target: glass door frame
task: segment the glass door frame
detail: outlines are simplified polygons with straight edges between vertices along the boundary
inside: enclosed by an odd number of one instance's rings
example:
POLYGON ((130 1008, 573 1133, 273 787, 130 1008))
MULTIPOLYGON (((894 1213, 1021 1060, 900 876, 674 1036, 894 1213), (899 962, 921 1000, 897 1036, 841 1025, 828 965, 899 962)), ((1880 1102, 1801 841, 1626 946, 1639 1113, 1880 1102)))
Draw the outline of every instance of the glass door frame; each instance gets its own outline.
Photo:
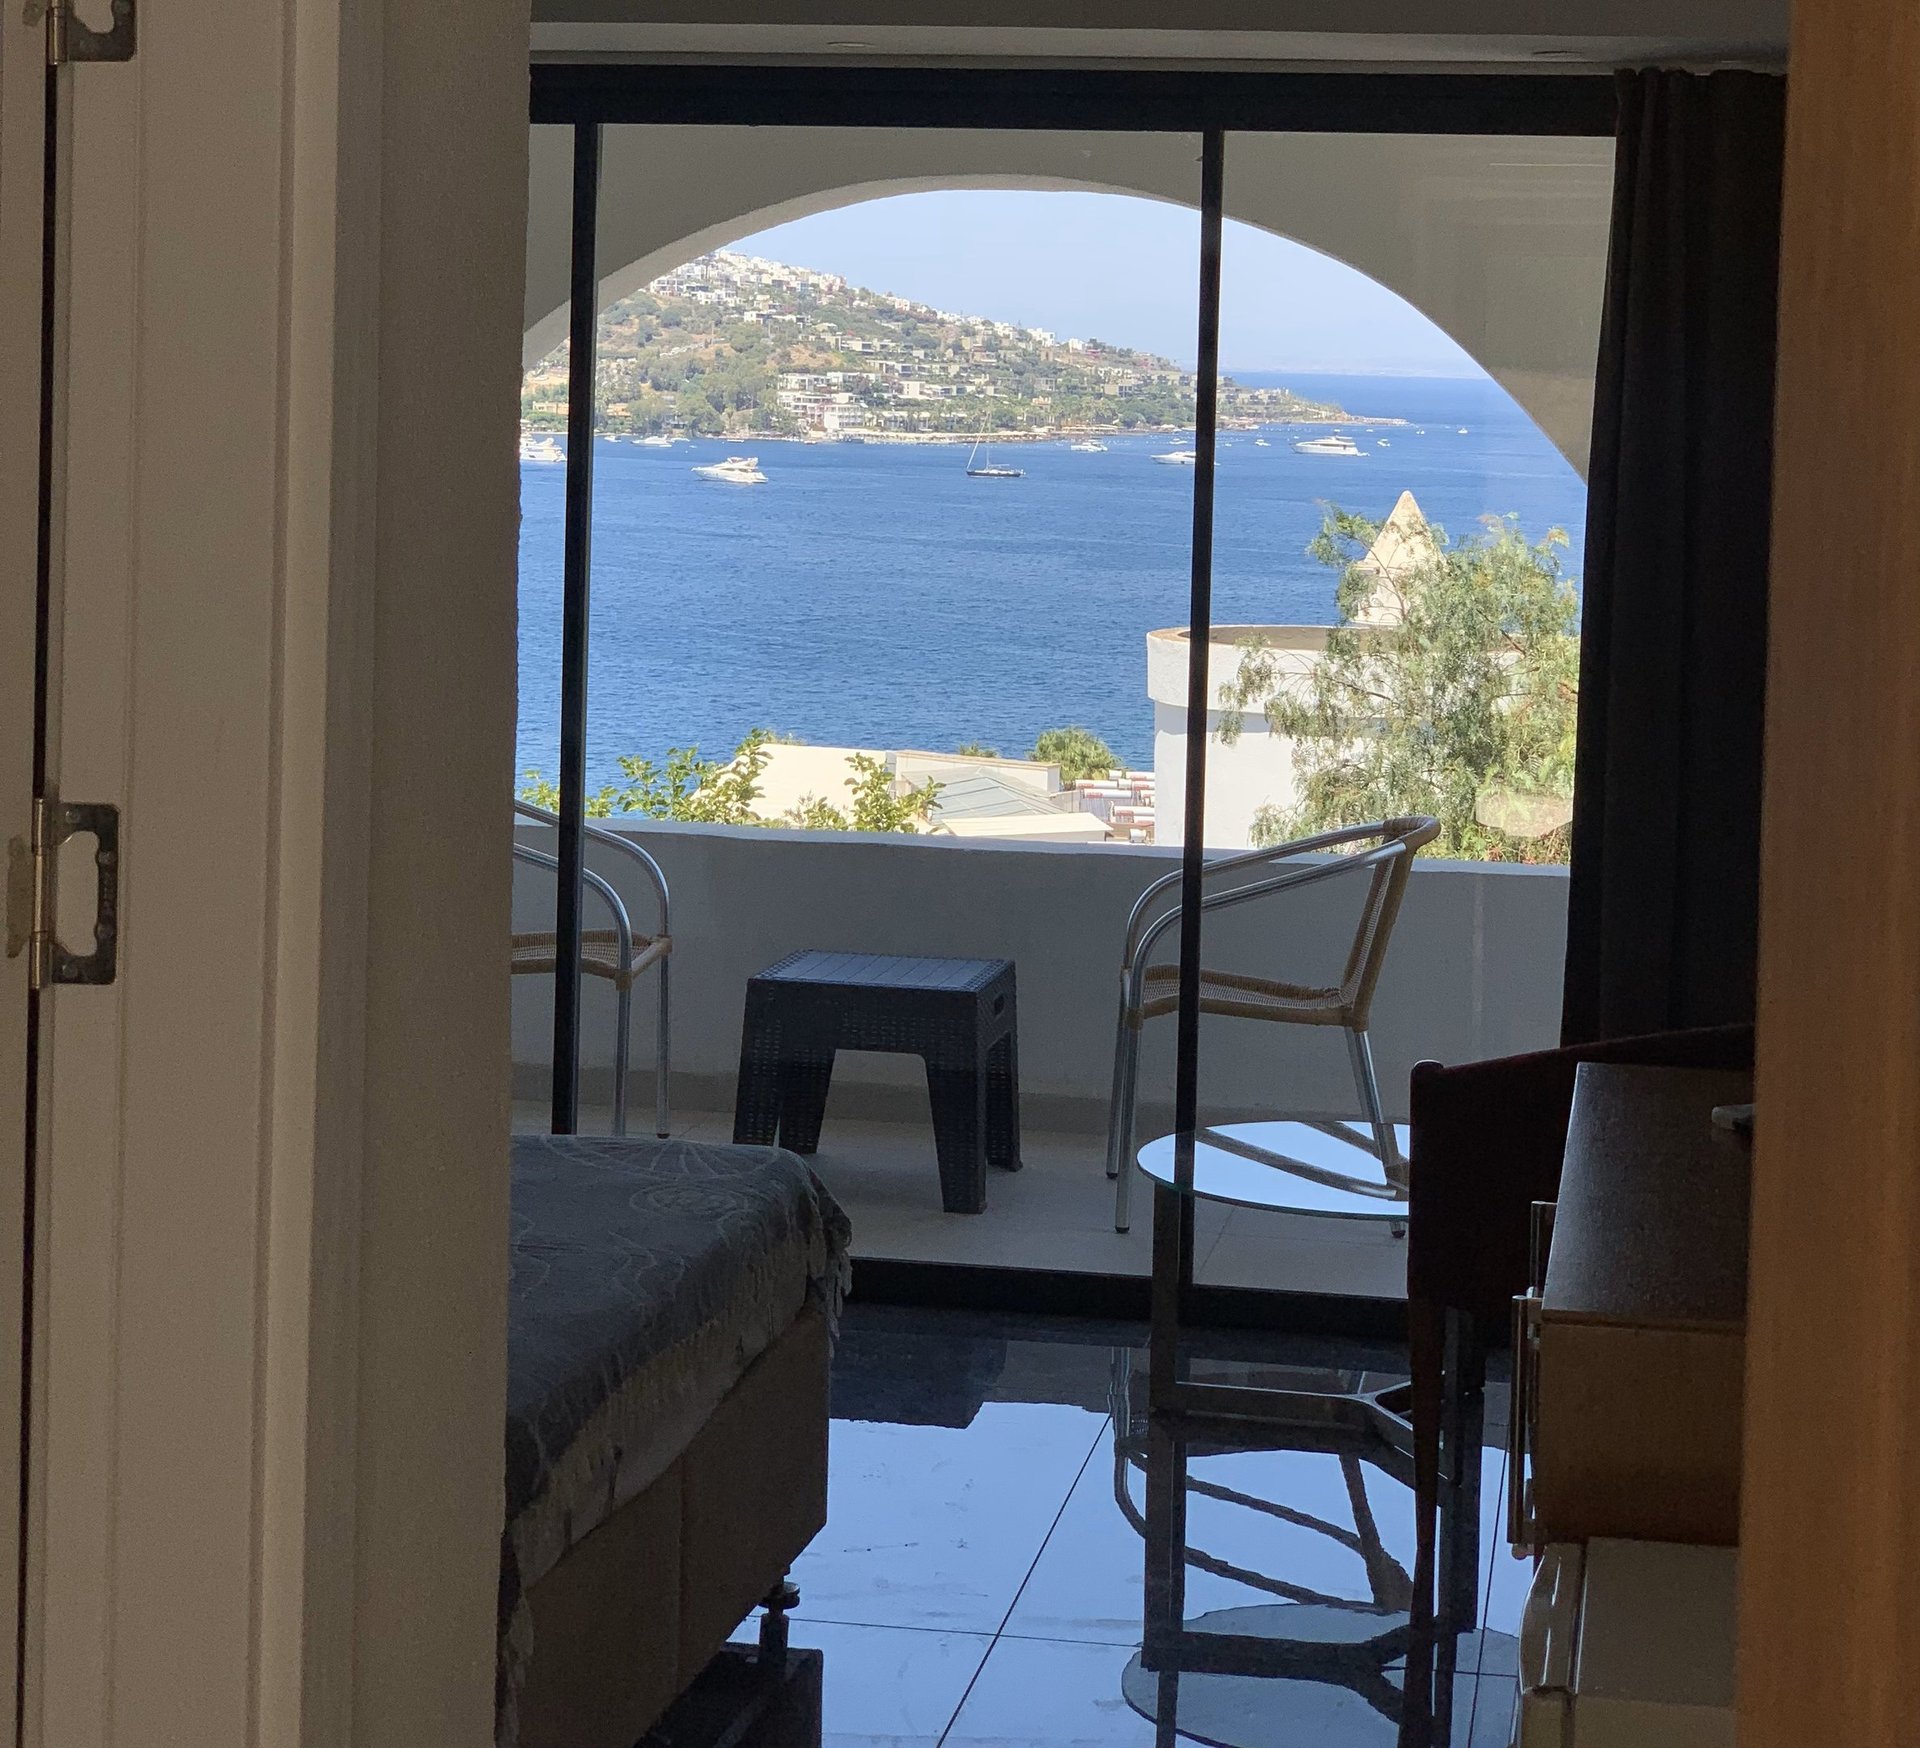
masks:
MULTIPOLYGON (((1191 1176, 1197 1108, 1199 962, 1206 764, 1207 666, 1212 629, 1211 586, 1225 148, 1228 133, 1307 132, 1611 137, 1617 120, 1612 77, 1570 73, 1216 72, 542 61, 530 69, 530 124, 571 126, 574 151, 571 248, 555 983, 551 1128, 573 1134, 578 1122, 588 636, 598 275, 596 247, 602 129, 609 124, 1181 133, 1201 139, 1196 430, 1188 628, 1189 648, 1175 1095, 1176 1166, 1191 1176)), ((1155 1220, 1156 1241, 1190 1246, 1194 1198, 1182 1194, 1179 1220, 1155 1220)))

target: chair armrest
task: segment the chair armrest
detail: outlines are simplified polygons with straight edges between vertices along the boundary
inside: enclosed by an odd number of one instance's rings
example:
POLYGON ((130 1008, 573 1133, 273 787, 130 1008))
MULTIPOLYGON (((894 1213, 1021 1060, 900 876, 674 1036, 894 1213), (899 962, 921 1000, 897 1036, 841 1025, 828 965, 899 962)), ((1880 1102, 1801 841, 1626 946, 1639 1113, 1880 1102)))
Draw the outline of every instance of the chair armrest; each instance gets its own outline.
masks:
MULTIPOLYGON (((1372 871, 1385 861, 1413 853, 1404 842, 1391 842, 1359 855, 1335 857, 1301 867, 1290 867, 1268 879, 1247 882, 1226 892, 1203 895, 1201 909, 1206 912, 1333 879, 1362 870, 1372 871)), ((1123 963, 1123 984, 1129 1003, 1137 1006, 1146 955, 1156 941, 1181 915, 1178 904, 1165 910, 1135 938, 1133 925, 1141 911, 1138 904, 1130 923, 1127 955, 1123 963)), ((1237 868, 1268 858, 1284 868, 1285 860, 1278 852, 1263 852, 1251 857, 1231 858, 1226 866, 1237 868)), ((1149 888, 1142 901, 1169 883, 1165 879, 1149 888)), ((1290 854, 1305 853, 1297 846, 1292 846, 1290 854)))
MULTIPOLYGON (((671 936, 670 895, 666 875, 654 857, 629 837, 609 829, 585 823, 584 834, 589 841, 604 845, 627 857, 640 867, 654 893, 659 917, 658 935, 671 936)), ((550 827, 558 827, 558 816, 533 804, 515 799, 512 810, 516 816, 550 827)))
MULTIPOLYGON (((629 913, 614 887, 592 869, 582 869, 584 884, 608 906, 615 929, 621 965, 626 966, 632 961, 632 931, 629 913)), ((559 868, 558 858, 532 846, 515 843, 513 850, 514 859, 557 873, 559 868)))

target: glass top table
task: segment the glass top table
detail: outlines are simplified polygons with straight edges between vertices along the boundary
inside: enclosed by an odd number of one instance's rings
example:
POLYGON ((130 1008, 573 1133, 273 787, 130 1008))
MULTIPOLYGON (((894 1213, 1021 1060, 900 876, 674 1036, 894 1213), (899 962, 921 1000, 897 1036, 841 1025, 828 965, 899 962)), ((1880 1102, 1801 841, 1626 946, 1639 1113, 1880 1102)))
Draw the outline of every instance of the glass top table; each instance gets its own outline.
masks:
MULTIPOLYGON (((1191 1185, 1176 1181, 1175 1136, 1164 1135, 1142 1145, 1137 1155, 1140 1168, 1155 1183, 1204 1199, 1256 1209, 1385 1222, 1404 1222, 1408 1211, 1405 1195, 1388 1183, 1368 1125, 1360 1121, 1293 1119, 1204 1127, 1197 1132, 1191 1185)), ((1409 1142, 1406 1125, 1394 1125, 1395 1144, 1404 1160, 1409 1142)))

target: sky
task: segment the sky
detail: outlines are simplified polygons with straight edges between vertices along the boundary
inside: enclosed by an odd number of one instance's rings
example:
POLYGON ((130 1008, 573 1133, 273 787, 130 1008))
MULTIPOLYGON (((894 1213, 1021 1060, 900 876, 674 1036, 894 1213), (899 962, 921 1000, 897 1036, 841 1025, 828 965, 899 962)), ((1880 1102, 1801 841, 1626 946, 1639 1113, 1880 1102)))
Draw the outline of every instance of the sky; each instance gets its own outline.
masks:
MULTIPOLYGON (((846 276, 851 282, 948 309, 1133 347, 1192 365, 1196 346, 1197 211, 1131 196, 1080 192, 942 191, 886 197, 783 224, 730 244, 734 250, 846 276)), ((1295 242, 1228 220, 1223 237, 1221 359, 1227 373, 1271 371, 1466 376, 1483 375, 1472 359, 1411 305, 1356 270, 1295 242)))

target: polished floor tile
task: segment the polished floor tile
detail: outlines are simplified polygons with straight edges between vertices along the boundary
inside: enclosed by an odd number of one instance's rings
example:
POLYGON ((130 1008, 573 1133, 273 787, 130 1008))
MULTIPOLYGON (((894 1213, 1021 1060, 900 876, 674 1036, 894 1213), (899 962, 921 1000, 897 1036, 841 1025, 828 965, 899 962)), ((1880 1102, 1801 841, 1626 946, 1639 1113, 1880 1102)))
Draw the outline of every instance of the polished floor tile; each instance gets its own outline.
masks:
POLYGON ((999 1629, 1107 1424, 1104 1415, 1060 1404, 984 1402, 965 1427, 836 1419, 832 1428, 828 1524, 795 1569, 805 1617, 846 1623, 992 1633, 999 1629))
POLYGON ((793 1645, 823 1651, 822 1748, 934 1748, 942 1739, 993 1643, 990 1637, 796 1619, 791 1630, 793 1645))
POLYGON ((1476 1696, 1470 1736, 1464 1748, 1510 1748, 1513 1738, 1514 1717, 1518 1694, 1516 1674, 1490 1675, 1482 1673, 1476 1684, 1476 1696))
MULTIPOLYGON (((946 1738, 949 1748, 1151 1748, 1156 1740, 1154 1709, 1164 1689, 1158 1679, 1133 1668, 1135 1653, 1125 1646, 1002 1638, 995 1644, 946 1738)), ((1241 1748, 1395 1748, 1397 1694, 1388 1683, 1378 1691, 1379 1705, 1355 1689, 1330 1682, 1186 1675, 1174 1683, 1173 1702, 1183 1737, 1241 1748)), ((1477 1696, 1474 1678, 1465 1675, 1454 1682, 1453 1743, 1467 1748, 1477 1696)))
MULTIPOLYGON (((1198 1455, 1189 1460, 1185 1616, 1280 1600, 1335 1602, 1401 1611, 1410 1592, 1414 1542, 1411 1492, 1372 1461, 1317 1452, 1249 1450, 1198 1455)), ((1005 1631, 1016 1636, 1138 1645, 1145 1602, 1145 1457, 1136 1440, 1123 1461, 1110 1438, 1090 1462, 1014 1607, 1005 1631)), ((1498 1492, 1501 1452, 1483 1451, 1478 1566, 1500 1534, 1498 1492)), ((1471 1673, 1492 1655, 1498 1668, 1512 1668, 1508 1625, 1501 1634, 1466 1633, 1455 1650, 1455 1668, 1471 1673)), ((1495 1621, 1488 1588, 1482 1583, 1481 1619, 1495 1621)))

